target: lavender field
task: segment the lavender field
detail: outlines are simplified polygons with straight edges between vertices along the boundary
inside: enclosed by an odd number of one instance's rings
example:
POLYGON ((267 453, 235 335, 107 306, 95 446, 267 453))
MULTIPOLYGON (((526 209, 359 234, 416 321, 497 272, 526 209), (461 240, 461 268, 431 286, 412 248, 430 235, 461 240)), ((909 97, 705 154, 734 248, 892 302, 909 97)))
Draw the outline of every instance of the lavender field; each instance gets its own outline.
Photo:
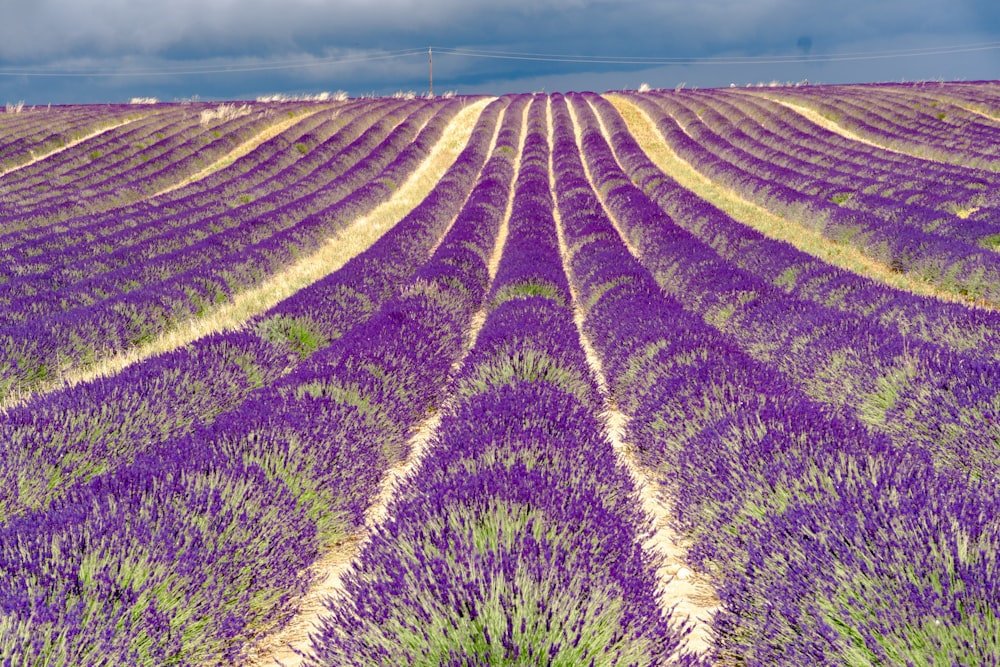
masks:
POLYGON ((0 117, 0 665, 597 665, 941 665, 1000 665, 1000 83, 976 82, 305 101, 30 107, 0 117))

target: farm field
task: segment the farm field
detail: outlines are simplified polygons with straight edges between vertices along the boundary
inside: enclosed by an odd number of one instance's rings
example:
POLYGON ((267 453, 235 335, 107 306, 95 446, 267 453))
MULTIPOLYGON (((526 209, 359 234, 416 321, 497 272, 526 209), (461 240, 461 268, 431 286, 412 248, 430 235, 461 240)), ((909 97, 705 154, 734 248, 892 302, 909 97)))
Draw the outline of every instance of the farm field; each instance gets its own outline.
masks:
POLYGON ((699 665, 997 665, 1000 653, 1000 83, 923 83, 324 101, 62 106, 0 114, 0 665, 699 665))

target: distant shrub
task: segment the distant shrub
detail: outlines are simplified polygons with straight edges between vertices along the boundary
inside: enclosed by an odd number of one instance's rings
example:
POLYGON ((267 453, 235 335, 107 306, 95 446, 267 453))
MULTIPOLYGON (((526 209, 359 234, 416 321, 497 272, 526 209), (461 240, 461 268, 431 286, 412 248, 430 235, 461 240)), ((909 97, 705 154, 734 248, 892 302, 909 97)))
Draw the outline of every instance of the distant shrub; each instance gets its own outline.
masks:
POLYGON ((301 101, 346 101, 348 98, 348 92, 339 90, 332 93, 324 91, 314 94, 291 95, 282 93, 277 93, 269 95, 263 95, 256 98, 256 102, 278 102, 301 101))
POLYGON ((147 105, 156 104, 160 101, 154 97, 132 97, 129 102, 130 105, 147 105))
POLYGON ((5 104, 5 109, 6 113, 21 113, 24 108, 24 101, 22 100, 14 104, 5 104))
POLYGON ((238 107, 234 104, 222 104, 214 109, 206 109, 201 112, 200 117, 200 123, 204 125, 214 121, 226 121, 250 114, 251 109, 249 104, 245 104, 238 107))

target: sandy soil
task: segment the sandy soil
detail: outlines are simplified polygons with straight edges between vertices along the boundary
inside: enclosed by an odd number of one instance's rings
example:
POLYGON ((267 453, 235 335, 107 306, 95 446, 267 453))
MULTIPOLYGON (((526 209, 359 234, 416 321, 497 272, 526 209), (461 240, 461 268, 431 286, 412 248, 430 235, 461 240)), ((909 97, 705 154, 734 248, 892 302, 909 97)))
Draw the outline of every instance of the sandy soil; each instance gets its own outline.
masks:
MULTIPOLYGON (((661 604, 664 614, 672 610, 673 617, 687 620, 692 629, 683 648, 693 652, 704 653, 711 648, 710 620, 712 613, 719 608, 719 601, 708 579, 686 563, 686 545, 671 527, 671 504, 664 491, 649 473, 640 466, 624 436, 628 418, 610 401, 607 381, 603 372, 602 363, 591 342, 584 332, 586 313, 581 305, 576 290, 570 284, 574 307, 574 317, 582 346, 600 391, 605 400, 605 409, 601 416, 605 426, 606 439, 632 478, 643 509, 652 521, 654 533, 644 545, 647 550, 662 555, 662 565, 658 573, 661 584, 661 604)), ((554 212, 564 268, 570 276, 568 247, 563 234, 560 214, 557 208, 554 212)), ((550 178, 555 197, 554 173, 550 166, 550 178)), ((574 114, 573 119, 579 144, 579 128, 574 114)), ((626 238, 618 228, 619 234, 628 246, 626 238)), ((593 181, 585 165, 588 180, 593 181)), ((630 251, 635 255, 635 249, 629 246, 630 251)), ((550 113, 550 137, 552 132, 550 113)))
MULTIPOLYGON (((435 414, 422 423, 409 442, 409 456, 386 472, 375 501, 366 513, 365 530, 332 549, 309 569, 316 581, 300 602, 295 617, 281 631, 262 640, 249 652, 245 667, 268 667, 278 664, 287 667, 296 667, 302 664, 311 644, 309 635, 320 628, 327 601, 336 599, 343 594, 343 579, 352 567, 375 527, 387 519, 389 507, 398 489, 419 467, 433 441, 442 418, 452 407, 446 402, 435 414)), ((512 201, 510 197, 489 262, 490 280, 495 276, 507 234, 512 201)), ((486 318, 486 310, 481 310, 472 317, 466 345, 466 352, 473 346, 486 318)), ((495 143, 502 123, 498 121, 491 144, 491 150, 495 143)), ((463 361, 459 360, 452 368, 452 376, 459 371, 463 361)), ((520 149, 515 162, 515 174, 520 161, 520 149)))

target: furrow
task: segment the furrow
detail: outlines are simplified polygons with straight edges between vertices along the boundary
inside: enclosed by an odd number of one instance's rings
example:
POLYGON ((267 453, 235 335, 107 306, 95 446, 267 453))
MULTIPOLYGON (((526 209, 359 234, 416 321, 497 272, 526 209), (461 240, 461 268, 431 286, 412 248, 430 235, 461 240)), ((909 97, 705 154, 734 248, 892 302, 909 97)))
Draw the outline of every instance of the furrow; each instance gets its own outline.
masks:
MULTIPOLYGON (((663 488, 640 464, 624 434, 629 417, 618 409, 610 393, 602 362, 585 330, 586 313, 574 281, 570 279, 570 290, 573 301, 574 319, 583 349, 604 403, 604 410, 600 416, 605 429, 605 436, 632 479, 643 510, 650 519, 654 532, 643 546, 649 551, 659 554, 662 559, 658 572, 662 590, 661 604, 665 613, 675 613, 688 619, 692 629, 685 642, 685 648, 696 653, 706 653, 710 648, 710 619, 720 603, 709 581, 686 562, 686 545, 673 529, 671 503, 663 488)), ((561 214, 557 205, 554 212, 564 270, 572 277, 569 248, 566 241, 561 214)), ((608 211, 607 216, 633 256, 637 257, 636 249, 629 243, 608 211)), ((583 169, 594 192, 603 205, 603 199, 594 184, 584 160, 583 169)), ((556 195, 555 171, 550 162, 550 182, 554 200, 556 195)), ((576 117, 570 106, 578 148, 580 135, 576 117)), ((552 134, 552 119, 550 114, 550 138, 552 134)))
MULTIPOLYGON (((312 566, 311 573, 315 581, 301 601, 295 618, 282 630, 259 643, 245 667, 264 667, 268 665, 279 664, 285 667, 299 667, 307 657, 312 635, 321 629, 322 618, 330 602, 344 596, 343 579, 356 565, 358 556, 378 526, 388 520, 388 510, 398 491, 418 470, 435 438, 443 416, 453 407, 447 398, 435 412, 419 425, 407 444, 407 456, 384 474, 374 501, 365 514, 364 529, 330 550, 312 566)), ((509 229, 509 220, 514 191, 512 186, 488 264, 490 284, 495 276, 509 229)), ((468 352, 473 347, 485 320, 485 308, 479 308, 471 319, 463 353, 452 365, 449 377, 456 377, 468 352)), ((519 148, 513 162, 515 175, 519 167, 527 122, 526 113, 522 119, 519 148)), ((503 123, 498 121, 491 142, 491 154, 495 146, 503 123)), ((435 246, 435 251, 444 242, 447 232, 435 246)))

